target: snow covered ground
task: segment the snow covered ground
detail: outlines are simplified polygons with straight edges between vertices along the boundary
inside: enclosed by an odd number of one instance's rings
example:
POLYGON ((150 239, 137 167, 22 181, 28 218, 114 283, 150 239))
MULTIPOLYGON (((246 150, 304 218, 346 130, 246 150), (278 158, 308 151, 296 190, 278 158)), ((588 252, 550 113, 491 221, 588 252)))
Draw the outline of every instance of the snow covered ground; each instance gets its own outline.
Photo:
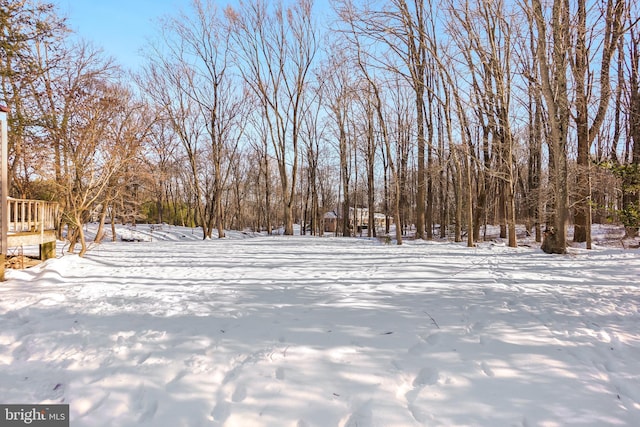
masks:
POLYGON ((71 426, 392 426, 639 426, 640 422, 640 252, 636 249, 597 246, 593 251, 574 249, 567 256, 547 255, 535 247, 506 248, 502 243, 482 243, 472 250, 458 243, 409 241, 400 247, 366 239, 294 237, 253 237, 236 232, 221 240, 201 241, 197 231, 164 226, 160 231, 141 226, 121 234, 141 241, 106 243, 93 247, 84 259, 66 255, 24 271, 8 270, 8 281, 0 284, 0 403, 70 403, 71 426))

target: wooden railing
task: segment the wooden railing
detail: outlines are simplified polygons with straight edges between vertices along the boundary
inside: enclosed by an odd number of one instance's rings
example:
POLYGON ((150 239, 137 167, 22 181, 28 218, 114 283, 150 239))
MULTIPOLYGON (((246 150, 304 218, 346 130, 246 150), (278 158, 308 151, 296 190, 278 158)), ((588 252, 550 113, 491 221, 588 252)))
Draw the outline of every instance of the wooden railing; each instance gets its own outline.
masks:
POLYGON ((59 210, 59 204, 55 202, 49 202, 45 201, 8 198, 8 233, 40 233, 51 230, 55 230, 57 226, 59 210))

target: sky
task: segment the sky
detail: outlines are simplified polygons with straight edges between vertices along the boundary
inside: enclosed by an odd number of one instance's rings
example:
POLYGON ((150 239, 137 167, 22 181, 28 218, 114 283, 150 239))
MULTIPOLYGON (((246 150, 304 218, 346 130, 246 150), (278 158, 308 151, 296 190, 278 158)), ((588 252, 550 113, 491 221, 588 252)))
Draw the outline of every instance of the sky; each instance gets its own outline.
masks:
MULTIPOLYGON (((140 52, 158 32, 160 18, 175 15, 190 8, 191 0, 49 0, 58 7, 58 11, 61 16, 68 18, 68 26, 81 38, 91 42, 97 47, 103 48, 106 54, 115 58, 119 63, 127 68, 136 69, 140 64, 142 60, 140 52)), ((316 5, 316 10, 324 10, 328 9, 327 1, 317 0, 316 5)), ((233 1, 218 1, 219 5, 233 4, 233 1)))
POLYGON ((157 32, 159 18, 176 13, 189 6, 191 0, 50 0, 58 6, 59 14, 68 18, 68 25, 80 37, 91 42, 97 47, 103 48, 106 54, 113 57, 125 67, 136 68, 141 60, 139 52, 157 32))

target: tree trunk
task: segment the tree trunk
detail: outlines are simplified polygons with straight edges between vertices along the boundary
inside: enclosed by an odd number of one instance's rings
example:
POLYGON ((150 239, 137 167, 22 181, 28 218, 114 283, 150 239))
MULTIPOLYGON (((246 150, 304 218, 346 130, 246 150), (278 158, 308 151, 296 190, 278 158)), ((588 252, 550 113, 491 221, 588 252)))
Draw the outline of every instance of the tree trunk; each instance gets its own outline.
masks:
POLYGON ((567 225, 569 201, 568 190, 567 141, 570 115, 566 71, 568 66, 567 51, 570 42, 569 19, 569 12, 563 0, 553 0, 551 30, 554 44, 550 63, 547 54, 547 23, 542 11, 541 0, 532 0, 533 10, 533 18, 538 31, 537 48, 537 56, 542 86, 542 92, 548 111, 550 133, 547 139, 549 147, 549 170, 552 194, 554 198, 554 211, 543 242, 542 248, 545 252, 562 254, 566 253, 567 240, 567 225))
POLYGON ((79 257, 84 257, 88 249, 84 232, 83 226, 81 225, 80 225, 77 230, 78 230, 78 236, 81 247, 81 249, 79 253, 78 252, 79 257))
POLYGON ((108 212, 107 206, 108 205, 104 204, 103 209, 101 213, 98 227, 94 240, 94 242, 98 244, 101 243, 101 242, 104 237, 104 226, 106 221, 106 217, 108 212))

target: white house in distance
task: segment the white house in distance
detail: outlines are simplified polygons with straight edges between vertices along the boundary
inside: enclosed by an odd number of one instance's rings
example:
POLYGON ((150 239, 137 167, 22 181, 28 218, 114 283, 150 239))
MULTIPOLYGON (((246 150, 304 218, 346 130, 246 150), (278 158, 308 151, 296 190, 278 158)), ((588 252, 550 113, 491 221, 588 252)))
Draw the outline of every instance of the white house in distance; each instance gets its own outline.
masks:
MULTIPOLYGON (((369 208, 353 208, 349 208, 350 228, 354 228, 354 224, 356 229, 367 229, 369 226, 369 208)), ((324 232, 335 232, 342 217, 340 212, 337 210, 328 212, 324 214, 324 232)), ((386 218, 385 214, 376 212, 374 215, 374 226, 376 229, 385 227, 385 222, 386 218)), ((390 224, 393 224, 393 217, 389 217, 390 224)))

